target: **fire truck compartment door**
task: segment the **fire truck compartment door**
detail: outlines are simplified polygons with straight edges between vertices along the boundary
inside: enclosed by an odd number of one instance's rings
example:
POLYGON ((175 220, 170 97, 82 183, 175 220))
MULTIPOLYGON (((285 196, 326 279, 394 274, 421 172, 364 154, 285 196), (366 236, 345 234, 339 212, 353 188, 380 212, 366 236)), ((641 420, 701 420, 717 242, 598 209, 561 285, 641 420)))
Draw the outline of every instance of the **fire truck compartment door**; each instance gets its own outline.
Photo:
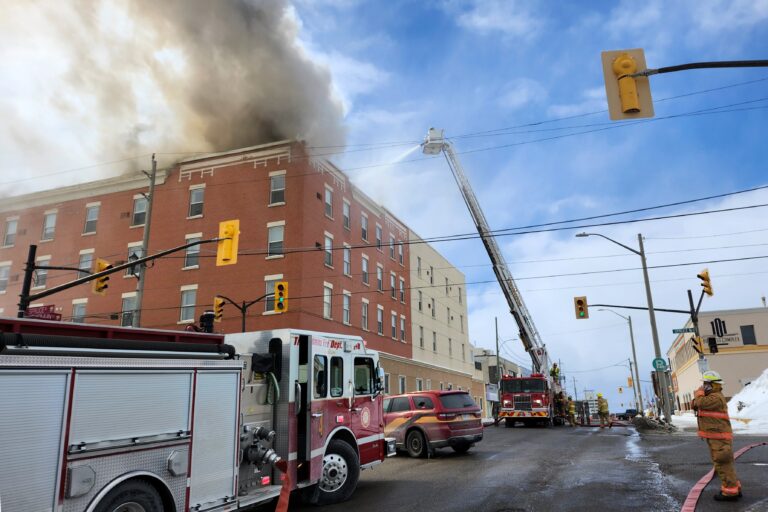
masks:
POLYGON ((191 510, 204 510, 220 505, 235 495, 235 484, 237 473, 236 443, 238 429, 239 372, 200 371, 197 375, 194 408, 190 498, 189 504, 191 510))
POLYGON ((60 468, 63 438, 62 434, 67 398, 69 371, 0 371, 0 461, 0 507, 9 511, 45 511, 56 510, 57 484, 60 468))

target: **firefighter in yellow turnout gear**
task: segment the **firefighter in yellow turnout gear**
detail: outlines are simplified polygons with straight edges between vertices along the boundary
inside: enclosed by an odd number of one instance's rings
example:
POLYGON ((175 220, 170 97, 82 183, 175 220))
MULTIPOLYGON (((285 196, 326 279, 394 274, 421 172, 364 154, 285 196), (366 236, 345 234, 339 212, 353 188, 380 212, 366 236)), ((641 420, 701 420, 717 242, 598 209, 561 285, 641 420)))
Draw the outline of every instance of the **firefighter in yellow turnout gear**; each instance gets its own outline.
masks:
POLYGON ((569 422, 572 427, 576 427, 576 418, 575 420, 576 407, 575 403, 569 395, 567 402, 567 413, 569 422))
POLYGON ((606 426, 611 427, 611 424, 609 416, 609 406, 607 400, 603 397, 602 393, 598 393, 597 396, 598 412, 600 424, 600 428, 602 429, 606 426))
POLYGON ((694 396, 693 407, 697 414, 698 428, 698 435, 707 442, 714 468, 721 482, 720 492, 713 497, 716 501, 736 501, 742 496, 741 485, 735 472, 732 445, 733 434, 728 414, 727 404, 722 392, 722 379, 716 371, 705 371, 702 377, 703 385, 697 389, 694 396))

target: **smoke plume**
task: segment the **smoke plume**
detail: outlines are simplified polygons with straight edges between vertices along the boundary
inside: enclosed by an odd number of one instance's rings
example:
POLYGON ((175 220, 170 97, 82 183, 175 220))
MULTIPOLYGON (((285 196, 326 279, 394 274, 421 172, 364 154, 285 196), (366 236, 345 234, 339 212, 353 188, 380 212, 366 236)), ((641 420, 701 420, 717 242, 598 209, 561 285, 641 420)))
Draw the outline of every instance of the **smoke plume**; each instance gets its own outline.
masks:
POLYGON ((44 95, 39 100, 56 123, 35 123, 0 100, 0 110, 21 118, 11 131, 16 148, 27 144, 39 153, 42 148, 56 149, 56 137, 65 137, 69 129, 85 135, 78 141, 89 148, 83 153, 104 162, 151 152, 174 154, 226 150, 284 139, 305 139, 312 145, 343 144, 342 104, 333 97, 330 72, 312 62, 299 42, 299 27, 292 8, 285 0, 71 0, 64 2, 14 0, 2 29, 24 22, 26 28, 15 31, 19 37, 46 31, 37 44, 58 57, 51 84, 40 85, 44 95), (53 124, 55 132, 46 131, 53 124))

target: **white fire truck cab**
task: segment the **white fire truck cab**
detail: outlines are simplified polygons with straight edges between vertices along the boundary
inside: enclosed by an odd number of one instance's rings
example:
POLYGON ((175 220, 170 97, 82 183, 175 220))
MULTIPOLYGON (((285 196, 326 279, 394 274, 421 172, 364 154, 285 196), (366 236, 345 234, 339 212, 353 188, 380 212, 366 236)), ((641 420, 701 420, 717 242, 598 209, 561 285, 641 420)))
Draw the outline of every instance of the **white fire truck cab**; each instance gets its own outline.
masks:
POLYGON ((394 451, 394 440, 384 440, 382 417, 383 375, 376 352, 366 349, 362 338, 288 329, 227 335, 125 328, 0 317, 0 506, 4 512, 70 511, 77 512, 235 511, 277 498, 284 477, 312 503, 331 503, 346 500, 356 488, 360 470, 380 463, 394 451), (286 476, 276 469, 287 463, 286 476))

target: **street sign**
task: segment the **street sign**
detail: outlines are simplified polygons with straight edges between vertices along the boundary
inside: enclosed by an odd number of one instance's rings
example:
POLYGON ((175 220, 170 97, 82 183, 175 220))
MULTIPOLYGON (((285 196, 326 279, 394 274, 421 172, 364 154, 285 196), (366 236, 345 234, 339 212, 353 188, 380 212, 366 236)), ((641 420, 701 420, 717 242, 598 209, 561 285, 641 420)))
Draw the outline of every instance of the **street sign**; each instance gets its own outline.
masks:
POLYGON ((31 307, 27 308, 25 316, 28 318, 35 318, 44 320, 48 320, 61 321, 61 314, 55 313, 55 305, 47 305, 45 306, 41 306, 31 307))
POLYGON ((692 328, 679 328, 677 329, 673 329, 672 332, 676 334, 687 333, 694 333, 696 329, 692 328))
POLYGON ((652 365, 655 370, 662 371, 666 370, 667 365, 665 360, 661 358, 655 358, 652 363, 652 365))

